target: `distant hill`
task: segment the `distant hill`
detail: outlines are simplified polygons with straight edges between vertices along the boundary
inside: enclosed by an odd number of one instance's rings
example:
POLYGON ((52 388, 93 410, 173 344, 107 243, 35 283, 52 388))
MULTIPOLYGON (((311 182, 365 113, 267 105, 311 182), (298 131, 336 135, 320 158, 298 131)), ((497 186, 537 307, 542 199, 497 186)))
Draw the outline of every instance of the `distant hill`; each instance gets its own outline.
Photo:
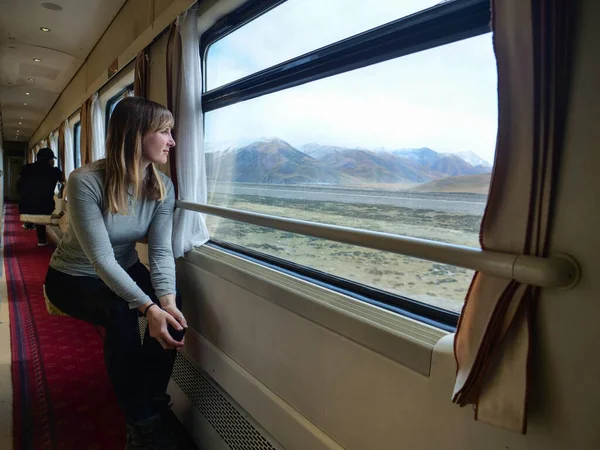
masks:
POLYGON ((439 153, 429 148, 425 147, 423 148, 407 149, 393 150, 391 153, 397 156, 401 156, 406 158, 426 168, 430 168, 434 165, 439 161, 441 157, 439 153))
POLYGON ((206 153, 207 174, 208 178, 218 177, 223 180, 252 183, 289 184, 315 183, 336 184, 344 184, 352 181, 343 174, 326 166, 308 155, 296 149, 283 140, 277 139, 255 142, 239 149, 222 152, 206 153))
POLYGON ((417 149, 403 149, 391 151, 394 155, 403 156, 434 172, 438 172, 447 176, 453 176, 475 174, 489 171, 489 167, 474 166, 457 154, 449 154, 439 153, 429 148, 419 148, 417 149))
POLYGON ((439 176, 412 164, 406 158, 400 157, 388 152, 376 152, 368 150, 310 144, 306 146, 301 149, 307 154, 330 167, 335 169, 350 177, 360 180, 377 183, 423 183, 439 176))
POLYGON ((235 182, 280 184, 319 184, 352 185, 369 183, 382 184, 420 184, 452 176, 475 174, 490 171, 488 167, 474 166, 457 155, 440 153, 428 148, 394 150, 394 151, 352 148, 315 144, 307 144, 298 149, 278 138, 269 138, 253 142, 240 148, 230 148, 221 151, 212 149, 206 153, 207 173, 208 177, 235 182))
POLYGON ((462 159, 470 164, 475 167, 483 167, 490 168, 493 166, 489 162, 480 157, 472 151, 466 151, 453 154, 462 159))
POLYGON ((411 188, 411 191, 422 192, 437 192, 470 193, 486 194, 488 193, 491 176, 491 173, 482 173, 482 174, 458 176, 449 177, 433 181, 411 188))

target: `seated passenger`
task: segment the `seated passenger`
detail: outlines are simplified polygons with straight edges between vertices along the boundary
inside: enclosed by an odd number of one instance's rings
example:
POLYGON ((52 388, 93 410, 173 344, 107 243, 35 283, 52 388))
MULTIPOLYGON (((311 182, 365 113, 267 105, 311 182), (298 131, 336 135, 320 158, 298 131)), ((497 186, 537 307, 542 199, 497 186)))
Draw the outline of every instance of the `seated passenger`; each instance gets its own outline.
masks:
POLYGON ((164 413, 169 410, 166 391, 176 356, 176 349, 183 346, 183 340, 177 341, 171 335, 169 329, 182 331, 187 325, 181 310, 181 299, 176 293, 174 260, 171 241, 175 199, 172 181, 157 169, 155 164, 166 164, 170 150, 175 144, 170 132, 174 118, 164 106, 140 98, 130 97, 119 102, 110 118, 106 143, 106 159, 85 166, 72 172, 67 186, 70 218, 69 227, 52 256, 45 283, 46 293, 50 301, 62 311, 74 317, 106 328, 104 351, 106 368, 118 401, 127 418, 127 449, 156 448, 176 448, 173 436, 167 428, 164 413), (136 242, 148 236, 150 271, 137 259, 136 242), (139 312, 148 318, 148 326, 142 344, 140 340, 138 321, 139 312))
MULTIPOLYGON (((51 215, 55 209, 54 196, 55 187, 58 182, 64 182, 64 177, 62 171, 54 166, 55 156, 53 152, 50 148, 43 148, 38 151, 36 158, 36 162, 24 166, 17 182, 17 190, 21 195, 21 199, 19 205, 20 214, 41 215, 51 215)), ((46 229, 46 225, 36 225, 26 223, 22 226, 27 229, 37 229, 38 246, 47 246, 46 229)))

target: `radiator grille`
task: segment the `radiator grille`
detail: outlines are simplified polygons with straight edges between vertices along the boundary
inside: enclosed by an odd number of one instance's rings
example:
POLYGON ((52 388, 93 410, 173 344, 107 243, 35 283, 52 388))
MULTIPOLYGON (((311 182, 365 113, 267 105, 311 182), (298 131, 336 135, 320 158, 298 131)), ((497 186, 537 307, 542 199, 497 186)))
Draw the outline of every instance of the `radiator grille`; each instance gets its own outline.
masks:
POLYGON ((139 316, 138 321, 140 336, 140 337, 143 343, 143 341, 144 335, 147 327, 148 321, 147 323, 147 318, 142 316, 139 316))
MULTIPOLYGON (((241 407, 234 406, 233 402, 229 400, 221 389, 201 371, 196 368, 183 354, 178 353, 172 374, 172 378, 213 428, 232 450, 283 450, 280 446, 265 437, 266 433, 258 424, 252 423, 251 419, 240 412, 241 407)), ((140 316, 139 323, 140 335, 142 340, 147 326, 147 319, 140 316)))
POLYGON ((178 353, 173 371, 172 378, 211 425, 232 450, 276 450, 280 449, 266 439, 256 425, 252 424, 220 391, 218 387, 190 363, 186 357, 178 353))

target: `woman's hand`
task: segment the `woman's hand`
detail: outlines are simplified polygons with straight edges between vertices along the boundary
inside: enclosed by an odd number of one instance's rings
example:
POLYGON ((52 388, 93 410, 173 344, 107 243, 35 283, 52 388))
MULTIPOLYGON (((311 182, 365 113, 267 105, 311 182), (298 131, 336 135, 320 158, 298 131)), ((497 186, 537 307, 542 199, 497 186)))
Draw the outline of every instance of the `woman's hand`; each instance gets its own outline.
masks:
POLYGON ((185 318, 181 312, 177 307, 176 302, 176 296, 173 294, 167 294, 159 298, 160 306, 166 311, 184 328, 188 328, 187 322, 185 318))
MULTIPOLYGON (((183 347, 184 343, 184 339, 180 342, 173 339, 170 334, 167 327, 170 325, 177 330, 182 330, 183 327, 174 318, 169 312, 163 310, 157 305, 155 305, 146 310, 146 316, 148 320, 149 333, 151 337, 157 340, 164 349, 174 349, 183 347)), ((143 308, 148 307, 145 304, 143 308)))

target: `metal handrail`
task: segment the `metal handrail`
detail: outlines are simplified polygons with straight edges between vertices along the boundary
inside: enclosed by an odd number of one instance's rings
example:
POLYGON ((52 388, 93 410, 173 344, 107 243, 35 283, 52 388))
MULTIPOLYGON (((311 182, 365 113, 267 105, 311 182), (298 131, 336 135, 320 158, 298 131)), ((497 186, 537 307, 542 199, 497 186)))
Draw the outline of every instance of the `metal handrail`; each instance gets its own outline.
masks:
POLYGON ((574 287, 580 279, 580 266, 571 256, 560 254, 552 255, 547 258, 523 255, 510 254, 392 234, 299 220, 215 206, 193 203, 179 200, 175 203, 178 208, 218 216, 224 218, 295 233, 413 257, 434 262, 452 265, 496 276, 515 280, 521 283, 539 287, 568 289, 574 287))

